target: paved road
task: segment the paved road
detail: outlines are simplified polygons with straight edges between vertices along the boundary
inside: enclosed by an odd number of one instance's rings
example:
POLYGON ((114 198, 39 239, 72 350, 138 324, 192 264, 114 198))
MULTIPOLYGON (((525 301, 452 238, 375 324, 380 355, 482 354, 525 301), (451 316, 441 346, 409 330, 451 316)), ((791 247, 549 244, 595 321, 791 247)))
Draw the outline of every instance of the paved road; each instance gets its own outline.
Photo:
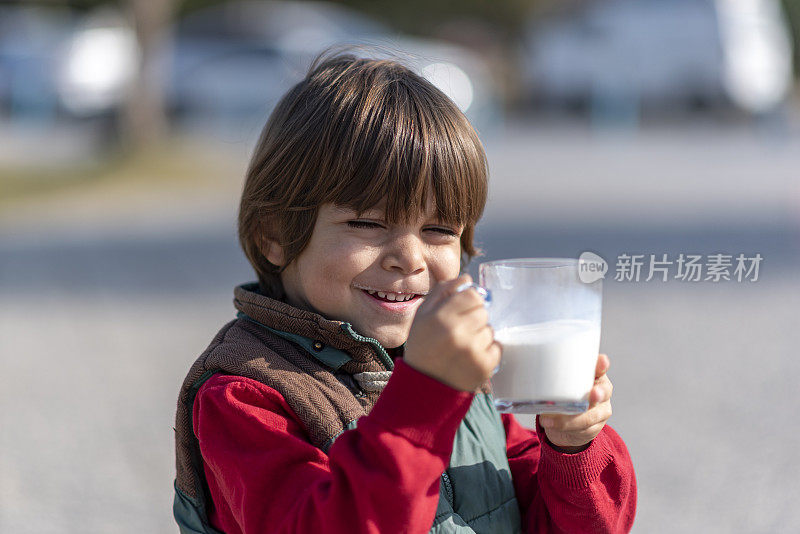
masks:
MULTIPOLYGON (((643 140, 604 142, 561 134, 519 131, 506 138, 487 143, 494 171, 493 196, 478 237, 489 259, 513 256, 571 256, 589 248, 611 260, 621 253, 760 253, 764 258, 757 283, 606 282, 602 349, 611 356, 615 392, 613 426, 623 435, 635 460, 640 491, 636 532, 796 532, 800 527, 800 463, 793 458, 800 446, 797 426, 798 334, 800 235, 794 214, 797 184, 791 180, 800 158, 779 146, 736 136, 708 138, 702 152, 692 140, 652 136, 643 140), (574 176, 595 176, 602 186, 571 187, 562 167, 574 176), (616 167, 637 172, 650 167, 653 181, 635 184, 616 167), (529 158, 537 160, 536 172, 549 177, 542 193, 540 181, 520 179, 530 173, 529 158), (661 183, 671 175, 687 189, 661 183), (746 182, 747 169, 764 171, 746 182)), ((187 219, 183 210, 178 231, 117 232, 112 224, 75 231, 64 221, 53 229, 6 225, 0 235, 0 438, 0 533, 176 532, 170 514, 173 475, 172 428, 176 390, 189 364, 232 313, 230 288, 252 276, 235 242, 232 213, 187 219)))

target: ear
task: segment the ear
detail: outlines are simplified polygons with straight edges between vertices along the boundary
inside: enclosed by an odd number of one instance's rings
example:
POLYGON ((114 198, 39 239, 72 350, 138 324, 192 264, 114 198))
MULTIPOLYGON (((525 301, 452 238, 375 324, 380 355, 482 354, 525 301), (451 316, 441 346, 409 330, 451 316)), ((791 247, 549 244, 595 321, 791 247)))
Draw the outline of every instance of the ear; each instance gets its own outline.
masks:
POLYGON ((270 231, 269 226, 263 222, 261 226, 260 247, 262 255, 271 263, 279 267, 283 267, 285 262, 285 252, 279 241, 274 237, 274 233, 270 231))
POLYGON ((284 248, 275 240, 267 238, 263 238, 262 241, 262 253, 270 263, 279 267, 283 267, 285 260, 284 248))

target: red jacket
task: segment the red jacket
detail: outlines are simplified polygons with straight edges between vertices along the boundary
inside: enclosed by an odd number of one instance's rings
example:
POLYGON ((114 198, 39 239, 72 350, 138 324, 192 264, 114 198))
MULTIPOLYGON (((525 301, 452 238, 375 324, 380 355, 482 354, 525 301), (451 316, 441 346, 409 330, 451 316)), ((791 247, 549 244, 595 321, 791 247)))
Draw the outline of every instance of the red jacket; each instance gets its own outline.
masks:
MULTIPOLYGON (((392 377, 371 412, 359 420, 357 428, 342 434, 326 454, 309 442, 303 425, 277 391, 257 381, 237 376, 215 375, 200 388, 194 404, 193 423, 204 461, 204 468, 213 503, 208 516, 213 526, 229 534, 281 533, 350 534, 358 532, 381 533, 428 533, 439 501, 439 478, 449 462, 454 436, 472 401, 472 394, 455 390, 417 371, 398 359, 392 377)), ((577 533, 628 532, 632 526, 636 504, 636 483, 630 456, 619 435, 607 425, 586 450, 576 454, 560 454, 535 432, 521 427, 513 416, 504 414, 508 461, 526 532, 558 532, 577 533)))

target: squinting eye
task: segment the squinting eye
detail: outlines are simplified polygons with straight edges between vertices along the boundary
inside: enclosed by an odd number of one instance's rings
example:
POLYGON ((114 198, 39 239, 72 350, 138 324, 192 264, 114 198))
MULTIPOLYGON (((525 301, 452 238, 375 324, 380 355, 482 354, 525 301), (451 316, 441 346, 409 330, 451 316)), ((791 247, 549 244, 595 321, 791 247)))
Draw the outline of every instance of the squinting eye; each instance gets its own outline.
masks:
POLYGON ((368 229, 383 228, 380 224, 368 221, 348 221, 347 223, 349 227, 354 228, 364 228, 368 229))
POLYGON ((452 230, 447 228, 437 227, 426 228, 429 230, 449 236, 457 237, 459 235, 454 231, 452 230))

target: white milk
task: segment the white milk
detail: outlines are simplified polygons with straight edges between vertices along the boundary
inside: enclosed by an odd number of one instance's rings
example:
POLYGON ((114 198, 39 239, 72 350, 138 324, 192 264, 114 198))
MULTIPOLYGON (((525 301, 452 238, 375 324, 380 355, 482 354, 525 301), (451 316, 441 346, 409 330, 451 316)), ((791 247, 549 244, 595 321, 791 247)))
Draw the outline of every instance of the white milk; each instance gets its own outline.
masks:
POLYGON ((599 325, 591 321, 575 320, 556 320, 500 329, 495 334, 495 338, 503 347, 500 369, 491 381, 494 397, 498 399, 545 401, 586 401, 594 382, 594 375, 598 355, 600 335, 599 325))

